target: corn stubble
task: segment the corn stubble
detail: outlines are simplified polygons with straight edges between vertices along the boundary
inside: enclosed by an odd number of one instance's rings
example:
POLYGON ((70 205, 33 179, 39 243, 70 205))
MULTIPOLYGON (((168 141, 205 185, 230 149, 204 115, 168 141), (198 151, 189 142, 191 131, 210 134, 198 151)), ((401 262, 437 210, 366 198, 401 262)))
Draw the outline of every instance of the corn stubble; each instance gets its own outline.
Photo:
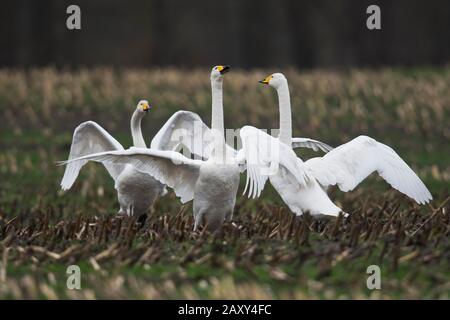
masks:
MULTIPOLYGON (((185 206, 176 213, 154 214, 142 226, 135 217, 127 218, 88 216, 80 214, 69 219, 53 219, 45 208, 37 208, 30 216, 0 220, 0 255, 2 259, 0 271, 0 295, 4 298, 198 298, 360 298, 378 295, 382 298, 394 298, 399 291, 407 298, 427 297, 432 298, 448 298, 449 282, 448 271, 436 272, 438 266, 448 266, 450 241, 449 197, 436 208, 430 208, 425 214, 416 206, 402 207, 404 200, 395 198, 380 205, 370 205, 346 218, 341 216, 336 219, 314 219, 308 215, 296 217, 280 207, 264 205, 253 210, 238 210, 234 223, 225 225, 219 232, 210 235, 207 231, 192 232, 192 216, 185 206), (377 292, 365 291, 365 268, 371 264, 381 265, 383 272, 383 289, 377 292), (65 289, 65 266, 82 263, 84 289, 78 291, 65 289), (341 272, 349 273, 345 277, 339 276, 341 272), (64 266, 58 272, 57 265, 64 266), (396 278, 401 273, 402 280, 396 278)), ((357 199, 349 199, 357 207, 365 206, 357 199)))

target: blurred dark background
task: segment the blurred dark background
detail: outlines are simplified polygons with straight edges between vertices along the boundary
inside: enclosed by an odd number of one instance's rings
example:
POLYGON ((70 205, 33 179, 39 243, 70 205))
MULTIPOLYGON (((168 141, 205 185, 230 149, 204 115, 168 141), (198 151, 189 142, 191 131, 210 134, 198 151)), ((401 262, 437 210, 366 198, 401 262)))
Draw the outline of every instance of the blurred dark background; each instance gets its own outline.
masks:
POLYGON ((277 66, 282 67, 291 66, 303 68, 399 65, 438 65, 447 63, 450 59, 450 0, 388 0, 384 1, 346 0, 249 0, 245 1, 179 0, 136 0, 130 1, 108 0, 39 0, 18 0, 14 1, 2 1, 0 17, 0 66, 17 67, 44 66, 50 65, 73 68, 96 65, 134 67, 166 66, 170 65, 187 67, 198 66, 209 66, 220 63, 227 63, 244 68, 277 66), (70 32, 66 27, 66 7, 74 3, 81 7, 82 30, 70 32), (366 28, 366 9, 371 3, 381 6, 382 30, 371 31, 366 28))

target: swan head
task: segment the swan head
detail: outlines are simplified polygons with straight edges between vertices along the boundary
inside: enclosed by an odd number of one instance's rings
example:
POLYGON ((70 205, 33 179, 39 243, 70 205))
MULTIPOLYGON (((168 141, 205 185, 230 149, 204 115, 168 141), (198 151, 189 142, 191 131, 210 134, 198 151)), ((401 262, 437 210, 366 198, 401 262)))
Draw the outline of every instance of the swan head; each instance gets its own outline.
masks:
POLYGON ((276 89, 277 89, 284 84, 288 83, 287 82, 287 80, 285 76, 281 73, 274 73, 268 76, 264 79, 260 81, 259 82, 263 84, 268 85, 276 89))
POLYGON ((214 66, 211 71, 211 80, 213 81, 218 80, 222 80, 224 74, 230 71, 230 66, 228 65, 217 65, 219 66, 214 66))
POLYGON ((138 112, 145 113, 149 111, 151 107, 148 101, 146 100, 140 100, 137 105, 137 108, 136 108, 138 112))

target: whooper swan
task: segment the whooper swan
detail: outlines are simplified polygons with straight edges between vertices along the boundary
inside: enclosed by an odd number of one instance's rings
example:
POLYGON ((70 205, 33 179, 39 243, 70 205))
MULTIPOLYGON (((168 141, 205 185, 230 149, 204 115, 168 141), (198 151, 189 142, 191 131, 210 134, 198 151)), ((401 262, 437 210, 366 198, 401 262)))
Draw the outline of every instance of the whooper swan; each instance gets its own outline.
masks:
MULTIPOLYGON (((194 223, 194 231, 204 222, 210 230, 215 230, 221 226, 224 220, 231 220, 235 204, 240 172, 239 165, 244 166, 251 171, 253 179, 260 179, 250 162, 255 156, 255 145, 248 144, 246 136, 253 134, 251 127, 241 129, 240 133, 244 148, 237 152, 225 143, 224 135, 223 96, 222 92, 223 76, 229 70, 229 66, 215 66, 211 72, 212 102, 212 111, 211 132, 212 136, 211 149, 207 160, 190 159, 175 151, 135 148, 130 149, 97 153, 68 161, 69 164, 81 161, 97 161, 109 164, 130 164, 137 170, 148 173, 163 183, 172 188, 183 203, 193 199, 194 223)), ((296 156, 292 149, 279 143, 282 148, 279 165, 284 170, 291 173, 292 177, 299 183, 305 184, 305 173, 302 167, 295 161, 296 156)), ((158 138, 158 134, 152 143, 152 147, 159 148, 169 143, 164 135, 158 138)), ((261 152, 261 156, 268 157, 261 152)))
MULTIPOLYGON (((314 215, 328 215, 337 216, 342 210, 331 201, 323 188, 336 184, 344 192, 352 190, 369 175, 375 171, 394 188, 410 197, 420 204, 428 203, 432 198, 431 194, 421 180, 413 171, 397 154, 393 149, 367 136, 360 136, 332 150, 324 156, 310 159, 304 163, 299 157, 297 161, 307 170, 307 185, 299 185, 288 171, 281 170, 276 174, 269 177, 271 183, 278 192, 283 200, 289 207, 291 211, 298 215, 308 212, 314 215)), ((276 89, 279 101, 280 121, 280 130, 279 141, 289 148, 296 142, 292 139, 290 95, 287 80, 282 73, 274 73, 260 82, 276 89)), ((250 177, 254 181, 257 189, 256 194, 260 193, 266 180, 256 176, 250 177)), ((262 139, 265 134, 261 132, 260 135, 262 139)), ((272 138, 266 134, 267 140, 272 138)), ((260 164, 259 168, 265 166, 260 164)))
MULTIPOLYGON (((104 166, 114 180, 120 206, 119 215, 144 214, 151 210, 156 199, 165 193, 165 188, 163 184, 148 174, 137 171, 131 165, 125 164, 112 164, 104 162, 104 166)), ((70 189, 77 177, 81 168, 88 162, 85 160, 70 162, 70 160, 94 153, 113 150, 117 151, 124 150, 121 144, 99 125, 92 121, 88 121, 81 124, 75 129, 72 141, 68 163, 61 183, 61 187, 64 191, 70 189)), ((151 108, 147 100, 140 100, 131 118, 131 132, 133 140, 133 146, 141 148, 147 148, 141 132, 141 121, 144 116, 151 108)))

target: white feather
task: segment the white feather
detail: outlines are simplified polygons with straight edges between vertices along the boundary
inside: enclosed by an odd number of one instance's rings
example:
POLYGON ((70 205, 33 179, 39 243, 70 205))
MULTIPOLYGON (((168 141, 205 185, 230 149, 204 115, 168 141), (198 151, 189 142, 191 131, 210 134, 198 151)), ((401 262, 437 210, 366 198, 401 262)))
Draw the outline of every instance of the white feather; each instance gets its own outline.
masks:
POLYGON ((176 152, 132 147, 131 149, 92 154, 72 160, 67 161, 68 165, 79 162, 95 161, 100 162, 106 165, 132 165, 135 170, 149 174, 162 183, 174 189, 176 195, 180 197, 182 202, 184 203, 193 199, 195 184, 199 174, 199 168, 203 161, 190 159, 176 152))
POLYGON ((332 150, 334 148, 320 141, 308 138, 292 138, 292 147, 293 149, 302 147, 305 148, 309 148, 315 150, 313 151, 318 151, 319 149, 324 152, 326 153, 332 150))
POLYGON ((345 192, 352 190, 362 181, 368 176, 375 171, 394 188, 410 197, 420 204, 429 202, 432 198, 431 194, 421 180, 414 172, 398 155, 393 149, 367 136, 360 136, 338 147, 337 147, 321 158, 315 158, 308 160, 305 164, 311 174, 324 186, 333 185, 337 184, 341 190, 345 192))
MULTIPOLYGON (((174 150, 181 146, 186 147, 190 153, 195 155, 200 158, 208 159, 211 155, 214 145, 214 138, 210 128, 203 122, 199 115, 193 112, 181 110, 173 114, 155 136, 151 143, 151 149, 166 150, 174 150)), ((229 156, 235 156, 237 152, 232 148, 226 144, 226 151, 229 156)))
MULTIPOLYGON (((90 154, 105 151, 118 150, 122 150, 124 149, 120 143, 115 139, 104 129, 99 125, 92 121, 88 121, 79 125, 74 132, 69 156, 69 160, 81 157, 90 154)), ((64 190, 70 189, 77 177, 81 169, 88 161, 78 161, 69 164, 66 168, 61 184, 61 188, 64 190)), ((119 165, 105 164, 105 167, 113 179, 116 180, 124 168, 124 165, 119 165)))
POLYGON ((247 190, 248 185, 248 197, 259 197, 269 176, 277 174, 279 169, 283 168, 294 176, 298 184, 304 187, 309 179, 308 174, 301 160, 299 160, 293 150, 275 138, 260 130, 254 127, 249 126, 245 126, 240 130, 240 134, 242 141, 242 148, 237 155, 237 159, 245 158, 247 171, 247 182, 244 194, 247 190))

